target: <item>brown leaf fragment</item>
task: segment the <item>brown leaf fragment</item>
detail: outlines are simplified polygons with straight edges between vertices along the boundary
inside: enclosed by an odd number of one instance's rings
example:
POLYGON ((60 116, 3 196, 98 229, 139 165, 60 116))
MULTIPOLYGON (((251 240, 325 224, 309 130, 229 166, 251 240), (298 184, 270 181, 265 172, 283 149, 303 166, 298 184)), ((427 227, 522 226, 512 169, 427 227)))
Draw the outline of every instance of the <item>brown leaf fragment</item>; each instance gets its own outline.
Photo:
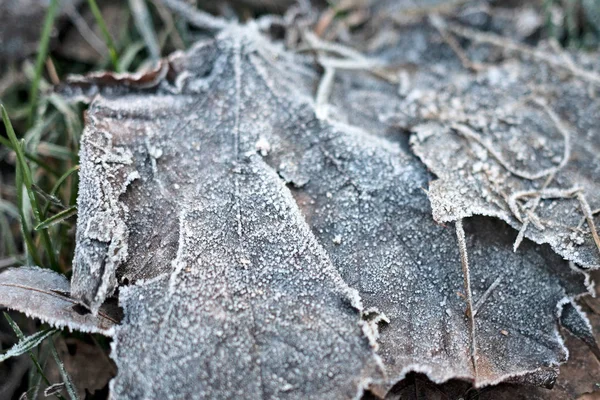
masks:
POLYGON ((597 113, 598 101, 588 96, 588 86, 584 81, 575 80, 552 82, 552 75, 544 77, 538 67, 513 60, 490 70, 478 80, 468 82, 462 87, 452 84, 444 90, 439 90, 432 100, 438 112, 431 121, 415 127, 411 143, 415 152, 440 179, 431 183, 429 190, 435 220, 442 222, 453 220, 476 214, 494 216, 502 219, 522 232, 515 244, 515 250, 524 236, 540 243, 549 243, 553 249, 564 257, 586 268, 600 267, 600 243, 596 229, 599 219, 592 211, 600 205, 600 175, 596 167, 599 161, 600 145, 588 119, 597 113), (563 103, 585 104, 590 110, 578 119, 558 105, 563 103), (571 115, 571 122, 561 115, 571 115), (555 93, 550 94, 549 84, 555 93))
MULTIPOLYGON (((472 289, 476 304, 501 274, 505 276, 481 305, 475 318, 476 373, 471 362, 469 329, 464 300, 455 295, 464 286, 456 237, 452 231, 436 224, 431 219, 427 197, 421 188, 426 186, 429 176, 419 163, 398 146, 374 137, 353 135, 341 134, 317 147, 291 136, 287 137, 289 147, 283 151, 289 163, 299 166, 298 172, 308 183, 293 190, 313 230, 347 283, 358 290, 367 309, 374 307, 387 316, 390 322, 381 326, 379 334, 380 352, 393 384, 411 370, 425 372, 433 381, 442 382, 455 377, 474 380, 479 387, 529 372, 542 371, 542 365, 557 367, 566 355, 556 330, 556 306, 562 299, 586 291, 583 276, 568 268, 568 264, 547 249, 528 243, 521 254, 513 254, 511 245, 514 235, 509 227, 481 218, 466 223, 472 289), (515 332, 506 338, 498 332, 507 328, 515 332), (298 158, 288 158, 291 147, 298 158), (334 242, 337 236, 345 238, 339 245, 334 242)), ((281 164, 273 151, 273 165, 281 164)))
MULTIPOLYGON (((436 385, 429 381, 421 375, 411 374, 388 393, 386 400, 405 400, 419 398, 451 398, 507 400, 552 399, 590 399, 597 395, 600 372, 600 364, 584 342, 573 335, 566 333, 565 338, 565 344, 569 351, 568 361, 560 367, 560 373, 550 389, 528 385, 504 384, 477 389, 473 388, 467 383, 456 381, 451 381, 441 385, 436 385), (417 393, 421 397, 414 397, 417 393)), ((595 312, 589 312, 588 317, 596 337, 600 331, 600 317, 595 312)), ((588 305, 598 305, 598 298, 586 297, 581 303, 588 305)), ((580 307, 576 303, 567 303, 566 308, 572 304, 573 309, 580 307)))
MULTIPOLYGON (((75 387, 80 398, 85 400, 86 396, 86 392, 92 395, 107 386, 111 378, 113 378, 116 372, 116 368, 108 356, 98 345, 88 344, 76 338, 65 338, 59 337, 54 340, 59 356, 75 387)), ((55 362, 47 362, 45 373, 51 382, 61 382, 61 374, 55 362)), ((63 387, 63 395, 67 394, 63 387)))
POLYGON ((26 313, 27 316, 37 318, 55 327, 94 333, 100 333, 107 336, 112 336, 112 327, 118 322, 113 314, 109 311, 101 308, 97 315, 93 315, 82 306, 80 302, 70 297, 70 284, 64 276, 47 269, 35 267, 22 267, 18 268, 10 268, 0 273, 0 306, 26 313))
MULTIPOLYGON (((277 398, 294 399, 317 398, 352 399, 383 378, 380 362, 367 337, 370 327, 360 320, 361 300, 343 281, 309 229, 284 183, 256 152, 256 143, 273 130, 287 129, 301 134, 309 104, 299 103, 307 110, 300 115, 288 114, 270 93, 265 67, 270 74, 285 74, 287 55, 269 43, 252 26, 233 26, 221 33, 216 40, 199 44, 187 54, 174 55, 170 63, 178 74, 173 81, 162 80, 153 94, 119 90, 98 95, 90 106, 82 146, 78 230, 73 288, 75 294, 94 309, 123 282, 132 283, 118 290, 125 317, 115 333, 112 355, 120 371, 110 385, 113 398, 277 398)), ((287 93, 295 108, 295 90, 287 93)))

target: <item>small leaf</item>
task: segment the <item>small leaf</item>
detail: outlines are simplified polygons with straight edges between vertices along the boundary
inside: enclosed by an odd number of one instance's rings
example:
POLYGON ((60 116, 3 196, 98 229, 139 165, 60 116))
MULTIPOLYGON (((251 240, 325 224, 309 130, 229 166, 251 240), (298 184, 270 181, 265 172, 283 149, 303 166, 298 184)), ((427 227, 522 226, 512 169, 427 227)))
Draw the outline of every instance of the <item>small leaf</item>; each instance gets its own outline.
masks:
POLYGON ((67 219, 77 214, 77 206, 72 206, 47 219, 34 227, 36 231, 46 229, 67 219))
POLYGON ((55 333, 57 331, 54 329, 49 329, 37 332, 32 335, 27 337, 20 341, 12 347, 5 353, 0 356, 0 362, 4 361, 9 358, 19 356, 35 348, 39 345, 46 339, 55 333))
POLYGON ((62 382, 60 383, 56 383, 49 386, 44 390, 44 396, 47 397, 53 396, 59 394, 65 388, 65 384, 66 383, 62 382))
POLYGON ((83 331, 101 333, 110 336, 110 329, 117 321, 117 316, 104 306, 96 316, 80 311, 81 306, 79 302, 69 297, 70 289, 69 283, 64 276, 47 269, 35 267, 8 268, 0 273, 0 306, 20 311, 31 317, 35 317, 56 327, 66 327, 83 331))

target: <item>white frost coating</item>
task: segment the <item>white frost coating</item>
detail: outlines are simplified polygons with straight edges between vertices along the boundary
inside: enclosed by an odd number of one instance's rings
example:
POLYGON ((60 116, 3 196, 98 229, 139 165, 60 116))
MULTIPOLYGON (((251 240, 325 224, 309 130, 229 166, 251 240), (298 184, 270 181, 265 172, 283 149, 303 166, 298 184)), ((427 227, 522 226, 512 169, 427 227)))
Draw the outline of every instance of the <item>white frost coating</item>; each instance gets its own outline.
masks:
MULTIPOLYGON (((131 170, 139 173, 138 181, 117 197, 108 212, 126 210, 127 256, 112 272, 136 283, 119 291, 125 317, 115 332, 113 355, 120 372, 111 385, 112 398, 212 398, 254 397, 295 399, 314 398, 354 399, 370 385, 383 379, 382 365, 362 329, 367 323, 360 320, 362 306, 359 295, 345 284, 311 231, 292 196, 275 171, 255 153, 261 134, 266 142, 281 145, 274 136, 284 129, 302 134, 302 121, 290 119, 276 102, 264 99, 271 96, 255 66, 259 64, 256 47, 268 45, 252 28, 234 27, 206 46, 196 46, 186 57, 173 60, 174 68, 189 72, 180 93, 164 88, 141 96, 133 94, 101 98, 92 104, 89 118, 96 124, 86 132, 89 139, 99 129, 110 132, 114 143, 132 153, 131 170), (152 164, 154 149, 160 143, 160 162, 152 164), (160 184, 172 191, 160 191, 160 184)), ((96 183, 113 175, 115 187, 130 174, 105 168, 99 171, 96 183)), ((89 259, 110 246, 80 246, 80 257, 89 259)), ((83 210, 88 219, 107 212, 100 207, 83 210)), ((83 153, 93 150, 88 141, 83 153)), ((106 283, 89 280, 86 285, 106 283)))
POLYGON ((54 327, 93 333, 98 333, 108 336, 112 336, 112 328, 116 321, 102 309, 96 317, 91 314, 82 314, 76 311, 75 306, 80 303, 69 297, 70 286, 65 277, 50 270, 35 267, 8 268, 0 273, 0 306, 19 311, 32 318, 37 318, 54 327))
POLYGON ((468 322, 464 317, 464 301, 455 294, 463 287, 455 235, 432 221, 428 200, 423 190, 431 176, 402 145, 379 130, 355 128, 336 106, 328 120, 318 120, 310 95, 311 77, 297 73, 293 56, 269 45, 250 28, 237 28, 173 61, 175 72, 189 75, 179 92, 164 81, 155 93, 121 94, 97 101, 90 110, 133 154, 133 167, 141 176, 119 199, 129 210, 129 255, 117 272, 138 283, 121 292, 126 319, 117 330, 113 354, 121 371, 110 387, 115 398, 163 397, 229 398, 235 396, 283 398, 327 397, 354 398, 369 381, 379 379, 378 360, 361 329, 356 307, 376 307, 390 317, 390 323, 379 330, 379 351, 389 373, 388 387, 409 370, 425 371, 436 383, 455 378, 474 380, 477 386, 556 365, 564 359, 561 344, 555 340, 556 315, 547 312, 562 298, 583 292, 582 276, 574 273, 554 254, 525 240, 518 255, 511 251, 514 233, 503 224, 482 217, 465 221, 465 236, 471 255, 474 300, 490 286, 501 268, 505 276, 476 318, 477 376, 470 356, 468 322), (160 143, 163 153, 157 167, 161 182, 176 189, 167 198, 152 178, 146 139, 153 145, 160 143), (264 160, 254 153, 260 136, 273 145, 264 160), (295 188, 292 192, 283 185, 276 172, 295 188), (157 132, 161 137, 146 138, 141 132, 157 132), (511 336, 498 334, 509 325, 511 336), (176 217, 184 210, 185 225, 176 217), (188 145, 201 139, 198 148, 188 145), (333 243, 337 234, 345 240, 333 243), (161 385, 149 384, 160 377, 161 385))
POLYGON ((78 218, 77 241, 73 277, 73 296, 83 301, 96 313, 100 306, 108 296, 112 294, 116 286, 116 271, 118 266, 127 259, 128 252, 128 229, 126 225, 128 210, 127 206, 119 202, 119 198, 133 181, 140 178, 139 172, 132 168, 133 154, 129 149, 113 145, 113 135, 102 128, 103 121, 96 119, 91 112, 82 141, 80 183, 81 188, 78 199, 78 218))
MULTIPOLYGON (((478 387, 510 377, 539 384, 545 383, 557 373, 556 365, 565 360, 562 345, 555 339, 556 315, 551 311, 562 298, 576 296, 586 291, 584 276, 569 269, 564 261, 544 248, 525 241, 517 254, 510 254, 514 236, 511 228, 485 218, 467 218, 474 214, 501 216, 511 211, 489 207, 503 194, 477 185, 478 181, 463 182, 464 177, 484 175, 499 185, 506 181, 506 173, 477 141, 469 149, 473 163, 461 153, 464 138, 451 131, 455 141, 434 140, 456 119, 467 121, 474 130, 488 132, 499 124, 514 125, 521 122, 500 116, 493 99, 503 97, 502 88, 515 82, 502 77, 502 86, 494 92, 468 72, 448 49, 440 49, 439 33, 418 24, 412 24, 398 31, 398 48, 383 49, 390 65, 414 64, 418 67, 411 73, 411 93, 399 100, 396 87, 386 87, 362 74, 339 74, 332 97, 334 104, 341 115, 329 115, 350 124, 356 124, 390 142, 403 141, 388 132, 399 127, 419 132, 413 135, 413 143, 427 142, 426 156, 441 153, 450 160, 434 172, 439 175, 455 173, 439 187, 440 208, 434 201, 436 180, 430 185, 429 196, 436 218, 452 214, 450 220, 465 219, 465 238, 469 249, 474 301, 478 302, 499 276, 504 275, 475 317, 478 376, 469 368, 468 323, 464 317, 465 303, 455 294, 462 289, 457 244, 444 229, 431 221, 431 212, 424 191, 432 177, 410 158, 396 156, 396 162, 390 161, 383 144, 378 152, 372 150, 369 139, 355 143, 356 151, 345 150, 342 138, 336 143, 321 145, 329 155, 319 164, 316 150, 305 156, 304 167, 295 172, 309 182, 301 187, 297 199, 304 208, 314 232, 323 244, 330 242, 329 252, 347 282, 358 288, 366 308, 375 306, 391 317, 390 325, 380 328, 379 352, 387 363, 389 376, 396 377, 408 365, 423 371, 436 383, 455 378, 473 380, 478 387), (474 90, 473 98, 468 102, 461 96, 445 94, 452 85, 459 91, 474 90), (468 196, 471 190, 479 190, 483 197, 478 203, 468 196), (499 114, 496 121, 487 114, 472 111, 486 108, 499 114), (344 237, 343 245, 336 246, 332 240, 338 234, 344 237)), ((552 154, 537 158, 552 165, 524 165, 523 169, 534 172, 559 164, 564 151, 560 134, 555 130, 557 138, 552 154)), ((527 158, 528 145, 505 144, 527 158)), ((430 156, 433 164, 442 157, 430 156)), ((505 160, 513 162, 512 158, 503 154, 505 160)), ((549 136, 554 131, 543 128, 549 136)))
POLYGON ((429 193, 434 216, 439 222, 453 221, 473 215, 496 216, 522 232, 522 236, 541 244, 547 243, 561 256, 588 269, 600 268, 600 241, 594 220, 589 211, 600 205, 600 178, 596 166, 600 160, 600 135, 590 134, 597 126, 600 106, 599 100, 591 97, 586 84, 576 79, 564 80, 539 72, 540 65, 509 60, 497 68, 504 74, 512 74, 515 79, 498 88, 483 80, 464 85, 457 84, 460 74, 449 77, 447 81, 437 83, 435 94, 424 102, 417 100, 404 107, 416 109, 427 106, 436 108, 436 115, 429 118, 416 117, 423 125, 416 126, 411 141, 414 151, 439 179, 432 182, 429 193), (550 99, 530 91, 531 85, 550 88, 555 95, 550 99), (588 222, 587 226, 580 226, 580 220, 585 213, 588 222), (587 207, 581 200, 584 194, 592 207, 587 207), (584 112, 576 107, 584 103, 588 109, 584 112))
POLYGON ((576 302, 572 299, 565 299, 557 308, 557 314, 560 320, 561 325, 573 335, 585 343, 596 357, 600 357, 600 348, 596 341, 593 328, 587 316, 576 302))

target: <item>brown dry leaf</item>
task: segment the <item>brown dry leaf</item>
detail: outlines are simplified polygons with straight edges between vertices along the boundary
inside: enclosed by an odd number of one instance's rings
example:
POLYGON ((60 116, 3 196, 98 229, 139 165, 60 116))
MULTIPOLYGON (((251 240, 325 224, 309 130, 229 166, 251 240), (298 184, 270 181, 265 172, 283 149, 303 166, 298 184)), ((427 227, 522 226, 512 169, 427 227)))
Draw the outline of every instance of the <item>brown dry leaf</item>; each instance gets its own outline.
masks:
MULTIPOLYGON (((111 378, 116 374, 116 368, 114 364, 99 346, 89 344, 75 338, 69 338, 65 339, 60 337, 54 340, 58 354, 75 387, 80 399, 86 399, 86 393, 91 394, 106 387, 111 378)), ((60 372, 55 362, 52 361, 47 363, 45 374, 51 382, 62 382, 60 372)), ((44 397, 42 393, 45 386, 42 386, 40 393, 40 398, 44 397)), ((63 387, 63 395, 67 394, 63 387)))
MULTIPOLYGON (((440 385, 436 385, 421 375, 413 374, 399 384, 387 394, 386 400, 437 399, 447 399, 462 398, 468 400, 474 399, 487 400, 528 400, 532 399, 555 400, 569 399, 590 400, 597 397, 600 384, 600 363, 585 343, 567 333, 565 343, 569 350, 569 360, 560 367, 560 373, 552 389, 526 385, 502 384, 495 386, 479 389, 475 389, 466 382, 453 381, 440 385)), ((600 338, 600 317, 597 313, 590 310, 589 315, 596 337, 600 338)), ((598 298, 586 297, 578 302, 584 305, 591 304, 600 306, 598 298)))
MULTIPOLYGON (((600 203, 599 171, 600 135, 597 128, 600 103, 597 99, 600 77, 595 54, 568 54, 551 46, 530 47, 506 37, 479 31, 433 15, 425 15, 420 23, 404 23, 395 31, 383 28, 373 37, 363 37, 367 49, 389 69, 397 72, 397 86, 374 83, 372 78, 356 78, 356 74, 340 74, 331 102, 343 109, 351 110, 349 119, 363 125, 359 117, 370 113, 380 125, 414 131, 411 141, 413 150, 438 178, 428 189, 435 219, 439 222, 455 221, 471 215, 482 215, 500 217, 522 233, 515 242, 515 250, 524 236, 538 243, 548 243, 561 256, 585 268, 600 267, 600 238, 596 228, 600 203)), ((499 12, 493 9, 488 11, 489 25, 502 32, 509 32, 511 25, 497 16, 499 12)), ((467 7, 454 17, 459 20, 478 11, 467 7)))
POLYGON ((600 220, 592 211, 600 207, 600 172, 597 167, 600 163, 600 134, 595 120, 600 104, 594 97, 595 89, 582 79, 561 78, 547 68, 510 59, 497 67, 490 67, 472 80, 455 80, 443 89, 439 88, 426 101, 435 111, 426 116, 429 122, 413 127, 413 150, 440 179, 430 184, 429 193, 435 219, 440 222, 455 220, 472 215, 489 215, 503 219, 530 239, 540 243, 549 243, 558 254, 586 268, 600 268, 600 242, 596 227, 600 220))

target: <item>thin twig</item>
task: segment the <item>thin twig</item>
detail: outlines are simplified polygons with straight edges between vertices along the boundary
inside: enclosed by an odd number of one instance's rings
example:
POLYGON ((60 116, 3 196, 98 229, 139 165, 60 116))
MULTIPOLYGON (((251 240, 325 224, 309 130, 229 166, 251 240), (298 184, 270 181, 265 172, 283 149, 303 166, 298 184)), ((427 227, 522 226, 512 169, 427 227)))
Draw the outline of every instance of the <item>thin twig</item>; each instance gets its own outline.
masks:
POLYGON ((454 52, 456 54, 464 68, 468 69, 474 72, 480 72, 485 67, 481 64, 471 61, 467 55, 454 36, 451 35, 448 31, 440 16, 432 13, 429 17, 429 21, 432 26, 435 27, 438 32, 442 38, 454 52))
POLYGON ((475 305, 473 311, 473 315, 476 316, 478 312, 489 297, 495 288, 499 285, 502 280, 504 276, 503 274, 499 276, 496 279, 490 286, 475 305))
MULTIPOLYGON (((529 224, 532 220, 531 216, 535 216, 535 212, 541 201, 541 198, 538 194, 534 199, 534 201, 530 213, 525 219, 519 231, 516 239, 513 245, 513 250, 515 253, 522 242, 524 238, 524 236, 529 224)), ((555 177, 555 173, 551 173, 547 178, 542 186, 541 190, 545 190, 549 184, 553 181, 555 177)), ((516 197, 515 202, 516 204, 516 197)))
POLYGON ((344 58, 356 60, 368 60, 365 56, 356 50, 346 46, 336 43, 329 42, 320 38, 311 32, 307 31, 303 33, 304 38, 309 45, 312 50, 318 50, 336 54, 344 58))
MULTIPOLYGON (((577 227, 577 229, 581 229, 583 225, 586 221, 586 216, 582 217, 577 227)), ((592 211, 592 216, 597 215, 595 214, 600 214, 600 208, 592 211)))
POLYGON ((327 106, 332 89, 335 76, 335 68, 331 67, 325 67, 325 72, 322 77, 319 83, 316 98, 316 113, 319 118, 326 118, 327 111, 327 106))
POLYGON ((230 25, 226 20, 216 17, 191 6, 180 0, 161 0, 163 4, 190 24, 200 29, 220 31, 230 25))
POLYGON ((524 197, 538 197, 541 199, 562 199, 573 198, 579 192, 583 191, 583 188, 579 187, 573 187, 568 189, 552 188, 543 188, 539 190, 518 191, 511 194, 508 200, 509 207, 517 219, 523 223, 523 220, 518 209, 517 200, 524 197))
POLYGON ((452 123, 451 128, 466 137, 475 141, 482 146, 508 171, 512 174, 518 177, 529 180, 536 180, 554 173, 559 170, 567 163, 570 152, 570 140, 568 136, 564 136, 567 131, 561 131, 565 144, 563 158, 557 166, 545 169, 536 173, 530 173, 525 171, 521 171, 511 165, 503 157, 497 150, 480 138, 476 132, 466 125, 458 123, 452 123))
POLYGON ((470 0, 450 0, 438 3, 434 3, 433 5, 426 5, 418 7, 400 10, 402 11, 391 16, 392 20, 400 24, 403 24, 403 18, 418 18, 433 14, 450 14, 470 0))
POLYGON ((73 2, 68 1, 63 3, 62 7, 63 6, 70 20, 83 39, 100 55, 106 55, 106 50, 104 42, 101 40, 89 26, 85 20, 77 10, 73 2))
POLYGON ((475 325, 470 278, 470 271, 465 236, 462 220, 461 218, 455 222, 455 226, 459 249, 464 282, 464 287, 466 294, 467 309, 466 314, 470 321, 471 352, 471 355, 475 376, 477 376, 476 351, 475 332, 475 325))
POLYGON ((600 75, 591 71, 585 70, 574 63, 567 63, 560 57, 537 49, 529 46, 512 41, 498 35, 474 30, 454 23, 444 22, 447 28, 454 33, 458 35, 478 43, 489 44, 529 56, 536 60, 544 62, 552 67, 567 71, 573 76, 586 80, 600 86, 600 75))

